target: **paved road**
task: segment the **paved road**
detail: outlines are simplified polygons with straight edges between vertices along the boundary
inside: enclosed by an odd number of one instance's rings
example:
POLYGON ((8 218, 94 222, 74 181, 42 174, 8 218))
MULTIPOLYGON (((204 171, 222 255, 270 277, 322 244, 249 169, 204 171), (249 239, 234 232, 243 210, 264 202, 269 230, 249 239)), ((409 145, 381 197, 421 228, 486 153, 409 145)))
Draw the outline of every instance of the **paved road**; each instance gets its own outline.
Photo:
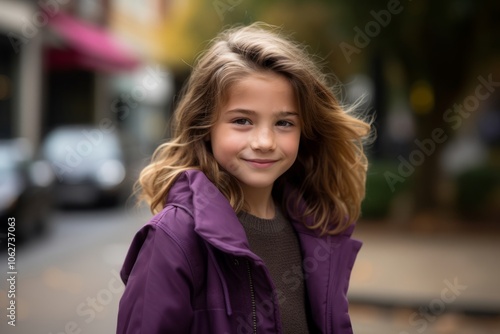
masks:
POLYGON ((411 334, 415 333, 438 334, 442 333, 459 334, 500 334, 500 235, 497 230, 486 233, 473 229, 463 232, 451 231, 410 233, 397 230, 393 225, 382 228, 377 224, 361 221, 353 237, 363 240, 364 244, 358 256, 357 261, 352 273, 350 289, 351 311, 355 333, 362 334, 411 334))
MULTIPOLYGON (((1 314, 0 333, 44 334, 89 333, 98 334, 115 332, 115 323, 117 307, 124 285, 118 279, 118 273, 134 232, 146 221, 147 213, 134 210, 112 209, 97 211, 72 211, 55 213, 52 220, 52 227, 46 237, 31 242, 17 249, 16 260, 17 267, 16 296, 16 327, 9 326, 5 314, 8 301, 6 286, 6 280, 2 279, 0 295, 1 314)), ((3 274, 7 272, 6 263, 8 258, 2 254, 0 269, 3 274)))

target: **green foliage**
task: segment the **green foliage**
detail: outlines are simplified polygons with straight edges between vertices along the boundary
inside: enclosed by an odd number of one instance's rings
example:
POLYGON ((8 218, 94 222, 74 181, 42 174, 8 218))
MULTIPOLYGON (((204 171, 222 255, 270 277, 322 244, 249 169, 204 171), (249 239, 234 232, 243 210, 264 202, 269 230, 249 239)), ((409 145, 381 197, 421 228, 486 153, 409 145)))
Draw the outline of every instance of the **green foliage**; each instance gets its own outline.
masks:
POLYGON ((468 218, 482 219, 487 217, 490 212, 498 211, 498 208, 494 208, 498 203, 498 196, 500 196, 500 172, 497 168, 490 166, 483 166, 466 171, 459 175, 456 180, 457 189, 456 204, 456 208, 459 213, 468 218))
POLYGON ((362 217, 368 219, 373 219, 384 218, 388 216, 392 202, 397 196, 402 194, 410 188, 412 181, 411 177, 400 184, 392 191, 387 181, 387 173, 392 173, 398 175, 398 164, 393 161, 372 161, 367 174, 366 187, 366 195, 361 207, 362 211, 362 217))

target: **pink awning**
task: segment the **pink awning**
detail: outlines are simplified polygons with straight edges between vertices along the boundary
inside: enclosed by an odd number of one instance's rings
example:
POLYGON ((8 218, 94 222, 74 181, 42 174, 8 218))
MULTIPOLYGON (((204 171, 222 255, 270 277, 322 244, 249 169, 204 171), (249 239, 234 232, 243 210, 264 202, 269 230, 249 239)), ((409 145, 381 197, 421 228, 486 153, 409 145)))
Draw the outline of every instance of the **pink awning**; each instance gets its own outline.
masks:
POLYGON ((67 47, 63 49, 50 49, 48 55, 49 66, 52 68, 60 68, 83 67, 95 70, 107 71, 127 70, 132 69, 140 63, 140 60, 122 45, 105 29, 80 20, 63 13, 60 13, 51 19, 49 24, 53 31, 63 39, 67 43, 67 47))

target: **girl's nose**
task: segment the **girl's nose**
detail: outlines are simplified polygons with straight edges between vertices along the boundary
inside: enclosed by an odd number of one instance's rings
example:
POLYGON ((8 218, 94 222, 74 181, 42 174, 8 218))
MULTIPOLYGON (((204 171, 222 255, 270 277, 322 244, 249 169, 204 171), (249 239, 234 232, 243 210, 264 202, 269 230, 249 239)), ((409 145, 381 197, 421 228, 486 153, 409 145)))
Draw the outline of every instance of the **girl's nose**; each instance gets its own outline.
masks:
POLYGON ((267 127, 265 128, 256 128, 251 139, 251 148, 254 150, 259 150, 265 152, 274 150, 276 147, 275 135, 273 131, 267 127))

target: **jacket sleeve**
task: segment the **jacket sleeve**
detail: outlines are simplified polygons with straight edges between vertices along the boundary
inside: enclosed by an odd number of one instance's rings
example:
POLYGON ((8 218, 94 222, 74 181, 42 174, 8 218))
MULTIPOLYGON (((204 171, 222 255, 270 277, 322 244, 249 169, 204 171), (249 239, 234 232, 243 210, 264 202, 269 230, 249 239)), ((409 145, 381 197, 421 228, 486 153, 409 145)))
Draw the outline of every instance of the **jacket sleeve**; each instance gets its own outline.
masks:
POLYGON ((151 224, 146 226, 137 233, 131 245, 121 272, 122 279, 126 285, 123 296, 120 301, 118 315, 117 334, 130 334, 189 333, 193 315, 193 310, 191 305, 192 281, 192 271, 184 251, 176 240, 157 225, 151 224))

